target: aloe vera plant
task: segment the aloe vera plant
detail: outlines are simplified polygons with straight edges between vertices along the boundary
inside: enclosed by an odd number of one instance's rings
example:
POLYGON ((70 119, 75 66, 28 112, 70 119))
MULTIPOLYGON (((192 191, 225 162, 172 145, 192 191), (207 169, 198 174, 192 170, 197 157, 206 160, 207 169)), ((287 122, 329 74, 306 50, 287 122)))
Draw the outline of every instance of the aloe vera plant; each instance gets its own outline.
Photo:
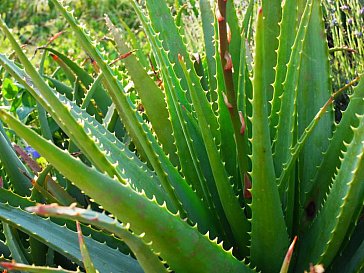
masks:
POLYGON ((3 262, 1 266, 10 270, 23 270, 29 272, 74 272, 79 265, 88 272, 286 272, 304 272, 313 264, 322 264, 328 272, 362 272, 364 265, 363 233, 364 169, 363 163, 364 143, 364 81, 359 77, 339 90, 332 90, 326 37, 320 1, 263 0, 255 16, 254 1, 250 1, 244 18, 239 19, 233 1, 219 0, 213 5, 207 0, 200 0, 195 13, 201 18, 205 52, 196 58, 188 51, 183 31, 182 8, 174 18, 165 1, 147 0, 143 9, 135 0, 130 2, 141 23, 151 49, 151 63, 139 47, 139 41, 130 29, 123 32, 106 16, 105 20, 120 57, 115 62, 94 43, 86 30, 81 27, 68 8, 58 0, 50 0, 67 22, 79 44, 89 57, 95 72, 93 76, 68 57, 51 48, 42 48, 43 55, 39 69, 34 66, 4 22, 0 20, 0 27, 15 52, 15 61, 0 53, 0 65, 12 79, 37 101, 38 127, 34 130, 15 117, 6 105, 0 108, 0 118, 5 126, 0 128, 1 163, 4 188, 0 189, 0 217, 3 234, 1 248, 10 253, 15 263, 3 262), (47 166, 40 172, 30 168, 31 159, 19 160, 6 133, 6 128, 11 128, 22 142, 32 147, 46 159, 47 166), (356 85, 348 107, 338 125, 334 122, 332 104, 337 95, 351 85, 356 85), (52 75, 45 75, 44 64, 49 54, 59 67, 52 75), (130 90, 122 73, 118 68, 121 61, 134 85, 130 90), (61 264, 65 269, 48 267, 61 264), (142 102, 138 106, 135 97, 142 102))

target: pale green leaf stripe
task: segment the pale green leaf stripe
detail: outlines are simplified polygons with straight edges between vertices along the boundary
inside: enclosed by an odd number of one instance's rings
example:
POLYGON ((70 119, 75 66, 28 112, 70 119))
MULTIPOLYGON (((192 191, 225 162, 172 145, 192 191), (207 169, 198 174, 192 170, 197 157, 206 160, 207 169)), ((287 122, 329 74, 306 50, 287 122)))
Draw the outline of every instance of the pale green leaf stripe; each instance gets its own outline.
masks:
POLYGON ((326 200, 308 231, 303 235, 298 258, 297 270, 301 271, 306 268, 310 261, 315 264, 322 263, 327 265, 331 263, 335 257, 336 253, 339 251, 348 230, 352 222, 356 222, 360 215, 357 209, 363 207, 364 193, 364 185, 363 181, 364 173, 364 115, 356 115, 359 123, 356 127, 350 127, 354 134, 352 142, 345 144, 347 150, 342 152, 341 166, 336 175, 326 200))
MULTIPOLYGON (((64 254, 68 258, 82 267, 82 259, 79 247, 76 233, 58 225, 48 220, 26 212, 18 208, 12 207, 6 204, 0 203, 0 220, 5 222, 30 235, 57 251, 64 254)), ((94 263, 100 272, 123 272, 127 273, 132 272, 143 272, 136 260, 114 249, 110 248, 105 245, 95 241, 90 238, 86 237, 85 240, 87 244, 94 263)))
MULTIPOLYGON (((231 253, 223 250, 222 246, 210 241, 206 236, 200 234, 196 228, 190 226, 177 215, 172 214, 152 200, 148 200, 145 195, 135 192, 128 185, 124 185, 97 171, 85 165, 79 160, 73 157, 42 138, 29 128, 25 126, 0 108, 0 118, 12 128, 33 147, 43 155, 46 155, 46 159, 88 195, 97 200, 104 209, 109 211, 124 223, 130 223, 133 231, 138 234, 145 233, 145 241, 152 241, 156 252, 160 252, 164 260, 176 271, 196 273, 200 272, 200 268, 204 268, 208 272, 225 272, 244 273, 253 272, 248 266, 234 258, 231 253), (196 249, 204 249, 204 251, 196 252, 196 249), (177 248, 179 255, 174 254, 177 248), (105 194, 105 189, 108 189, 108 194, 105 194), (71 164, 74 168, 68 168, 71 164)), ((60 234, 65 235, 61 231, 54 234, 60 234)), ((105 257, 103 261, 109 261, 105 257)), ((108 270, 104 272, 113 272, 108 270)))
POLYGON ((130 248, 135 255, 139 263, 145 272, 156 273, 168 272, 166 268, 159 258, 150 248, 154 245, 149 245, 143 242, 143 236, 138 236, 130 232, 128 225, 124 226, 114 219, 111 218, 104 214, 87 209, 84 209, 72 207, 63 207, 56 205, 37 205, 39 206, 26 208, 29 211, 34 212, 40 215, 65 218, 66 219, 75 220, 92 225, 109 232, 122 239, 130 248))
POLYGON ((270 135, 268 121, 268 103, 265 85, 263 80, 264 74, 263 66, 266 65, 263 53, 264 49, 263 30, 263 16, 264 10, 260 9, 258 15, 255 40, 256 48, 254 62, 253 95, 252 104, 253 111, 252 116, 252 141, 254 144, 252 147, 252 187, 251 191, 253 200, 251 204, 252 216, 251 222, 252 226, 251 235, 251 261, 260 270, 268 272, 278 272, 282 263, 289 244, 287 232, 277 185, 275 182, 275 175, 271 147, 270 135), (276 255, 270 255, 273 248, 276 255))

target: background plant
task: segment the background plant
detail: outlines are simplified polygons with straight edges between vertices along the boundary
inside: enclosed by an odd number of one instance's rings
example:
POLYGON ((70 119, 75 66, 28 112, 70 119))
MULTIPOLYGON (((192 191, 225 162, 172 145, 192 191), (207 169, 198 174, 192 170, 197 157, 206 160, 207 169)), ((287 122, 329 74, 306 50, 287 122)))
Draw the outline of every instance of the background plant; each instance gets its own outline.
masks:
POLYGON ((96 46, 89 35, 57 0, 52 0, 53 5, 67 22, 86 57, 87 65, 83 66, 51 47, 39 48, 41 58, 36 69, 2 21, 1 28, 15 53, 10 56, 0 55, 0 63, 7 79, 3 87, 6 96, 0 111, 0 117, 9 129, 1 128, 2 182, 0 212, 3 234, 3 253, 22 264, 2 263, 5 268, 39 272, 50 272, 63 270, 25 265, 32 264, 53 266, 60 264, 69 270, 75 270, 78 264, 88 272, 94 272, 96 267, 100 272, 164 272, 170 270, 178 272, 252 272, 254 267, 265 272, 287 272, 293 247, 288 251, 289 243, 298 235, 291 271, 301 272, 309 267, 309 263, 322 263, 329 272, 341 267, 348 272, 358 272, 363 266, 363 242, 361 213, 363 205, 362 161, 363 147, 363 80, 356 87, 350 103, 339 124, 335 125, 332 107, 333 100, 346 89, 359 82, 359 77, 333 94, 330 76, 329 55, 320 1, 284 1, 264 1, 255 18, 254 2, 250 1, 243 18, 239 20, 233 2, 218 1, 214 7, 207 1, 200 1, 200 8, 186 9, 177 1, 172 13, 165 2, 148 0, 143 10, 135 1, 130 1, 148 39, 148 47, 144 46, 125 23, 122 32, 111 22, 117 18, 105 19, 110 35, 96 46), (196 17, 201 16, 205 54, 191 56, 190 50, 198 50, 200 46, 186 46, 194 40, 184 29, 183 13, 190 11, 196 17), (13 105, 16 98, 24 93, 33 98, 32 110, 25 119, 14 118, 14 113, 19 114, 13 105), (53 217, 46 220, 23 210, 29 206, 28 211, 53 217), (16 139, 19 145, 15 147, 8 137, 16 139), (41 163, 37 152, 46 158, 41 163), (35 202, 46 204, 59 204, 34 206, 35 202), (83 239, 82 233, 92 236, 83 239), (83 222, 83 227, 72 220, 83 222))

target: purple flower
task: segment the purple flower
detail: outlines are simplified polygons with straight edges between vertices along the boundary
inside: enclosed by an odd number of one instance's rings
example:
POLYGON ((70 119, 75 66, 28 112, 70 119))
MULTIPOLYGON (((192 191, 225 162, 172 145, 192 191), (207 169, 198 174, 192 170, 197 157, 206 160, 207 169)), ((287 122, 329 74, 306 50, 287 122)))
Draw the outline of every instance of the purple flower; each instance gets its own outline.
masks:
POLYGON ((37 159, 41 157, 39 153, 33 148, 31 146, 27 146, 26 148, 25 146, 25 151, 35 159, 37 159))
POLYGON ((355 33, 354 33, 357 38, 359 38, 363 37, 363 33, 359 31, 356 30, 355 33))
POLYGON ((363 6, 359 12, 360 15, 364 15, 364 8, 363 6))
POLYGON ((350 7, 346 5, 344 5, 339 8, 343 11, 350 11, 350 7))

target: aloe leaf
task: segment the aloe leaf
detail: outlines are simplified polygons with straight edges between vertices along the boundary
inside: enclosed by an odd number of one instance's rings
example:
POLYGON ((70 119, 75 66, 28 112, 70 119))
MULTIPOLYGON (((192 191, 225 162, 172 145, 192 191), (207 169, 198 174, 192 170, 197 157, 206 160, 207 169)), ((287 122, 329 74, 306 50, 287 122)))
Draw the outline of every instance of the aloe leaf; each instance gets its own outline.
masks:
POLYGON ((23 263, 28 264, 29 262, 25 254, 26 252, 24 248, 21 243, 18 232, 14 227, 12 227, 7 223, 3 221, 2 223, 3 229, 4 234, 6 239, 6 243, 11 253, 13 259, 23 263))
POLYGON ((253 15, 254 5, 255 1, 253 0, 249 0, 249 3, 247 8, 246 9, 246 13, 245 13, 242 25, 242 31, 245 35, 246 38, 248 38, 248 40, 252 40, 250 38, 252 33, 252 29, 253 15))
MULTIPOLYGON (((89 75, 87 71, 78 66, 78 65, 63 54, 51 48, 42 48, 43 50, 48 51, 55 55, 55 56, 63 61, 76 77, 71 83, 75 85, 78 81, 82 82, 83 86, 88 90, 87 95, 89 101, 92 97, 97 105, 97 109, 100 109, 101 113, 105 116, 107 109, 111 103, 111 101, 102 85, 101 86, 100 81, 94 80, 92 76, 89 75)), ((98 114, 94 108, 92 104, 88 107, 91 114, 98 114)), ((51 83, 57 84, 56 80, 50 77, 46 77, 53 82, 51 83)), ((89 105, 84 102, 81 103, 85 106, 84 107, 89 105)), ((81 100, 83 97, 82 93, 81 100)), ((73 93, 77 90, 77 88, 73 93)))
MULTIPOLYGON (((282 103, 276 102, 280 104, 280 107, 278 115, 278 122, 276 126, 276 135, 273 144, 274 153, 273 156, 276 176, 280 176, 283 169, 283 164, 288 161, 291 154, 291 150, 297 142, 297 107, 298 85, 302 60, 302 52, 306 38, 308 27, 311 17, 313 6, 312 1, 307 1, 307 3, 292 49, 290 60, 287 65, 287 72, 281 92, 279 89, 280 85, 276 91, 281 93, 278 98, 282 103)), ((279 184, 279 190, 283 207, 286 212, 286 220, 289 232, 291 232, 293 224, 293 216, 295 205, 294 199, 296 185, 295 184, 295 170, 292 169, 291 173, 286 180, 279 184)), ((284 41, 284 37, 280 38, 284 41)))
POLYGON ((282 8, 282 19, 280 23, 280 34, 278 38, 279 44, 277 54, 277 64, 275 76, 275 80, 273 85, 274 91, 272 102, 272 108, 270 116, 270 120, 271 136, 273 139, 276 135, 276 125, 278 124, 279 116, 279 112, 281 108, 281 100, 280 96, 283 94, 283 90, 288 90, 283 87, 284 82, 288 83, 289 81, 285 81, 287 68, 287 64, 289 63, 290 57, 295 61, 294 57, 291 57, 292 47, 296 39, 298 45, 299 42, 297 29, 298 23, 298 8, 297 1, 293 0, 286 0, 282 8))
POLYGON ((243 162, 248 165, 245 166, 245 170, 251 170, 251 163, 249 163, 249 159, 247 158, 251 153, 251 143, 249 143, 249 138, 251 138, 251 120, 248 118, 252 116, 252 108, 251 104, 252 92, 252 85, 251 80, 249 76, 248 66, 246 54, 246 37, 244 32, 241 33, 240 59, 240 63, 238 73, 239 74, 238 81, 237 89, 236 90, 237 106, 240 122, 240 134, 244 134, 244 146, 243 151, 245 151, 243 162))
MULTIPOLYGON (((181 35, 176 27, 175 22, 165 1, 151 0, 146 0, 146 6, 148 10, 150 19, 153 27, 156 32, 159 33, 159 37, 163 43, 163 48, 168 52, 169 52, 168 56, 172 64, 174 64, 174 69, 177 77, 181 79, 181 85, 183 89, 187 89, 187 85, 186 81, 183 76, 183 72, 178 60, 178 54, 182 55, 185 59, 189 61, 187 67, 194 72, 192 63, 189 58, 186 47, 183 40, 181 35)), ((185 106, 190 111, 190 107, 185 94, 180 93, 178 96, 181 101, 181 104, 185 106)), ((194 84, 200 85, 199 81, 195 81, 194 84)), ((199 80, 195 78, 194 80, 199 80)))
POLYGON ((208 79, 208 83, 210 95, 212 97, 211 101, 216 101, 216 93, 214 97, 213 94, 217 88, 216 75, 216 60, 215 55, 214 32, 214 17, 209 0, 200 0, 200 9, 204 39, 205 48, 206 56, 205 56, 207 63, 208 79))
MULTIPOLYGON (((263 71, 263 78, 265 91, 268 100, 271 100, 273 95, 273 85, 275 78, 275 74, 274 67, 276 67, 277 61, 277 50, 279 45, 277 37, 279 37, 280 31, 279 22, 281 21, 282 11, 281 7, 282 1, 280 0, 262 0, 262 7, 265 13, 263 21, 264 43, 264 51, 262 52, 265 62, 264 66, 262 67, 263 71)), ((270 110, 267 111, 270 113, 270 110)))
POLYGON ((85 70, 80 67, 73 61, 63 54, 54 49, 50 48, 39 48, 50 52, 55 56, 63 61, 66 66, 73 72, 74 76, 73 80, 70 79, 71 83, 75 82, 76 77, 83 83, 84 87, 88 88, 92 83, 93 79, 85 70))
MULTIPOLYGON (((232 57, 233 55, 232 62, 234 71, 239 71, 240 63, 240 59, 241 49, 240 51, 241 43, 241 30, 235 7, 234 1, 226 1, 226 22, 228 26, 227 34, 229 38, 229 43, 228 50, 232 57)), ((233 79, 235 93, 238 83, 239 73, 233 73, 233 79)))
MULTIPOLYGON (((180 63, 186 77, 191 93, 191 97, 196 111, 197 117, 201 132, 207 151, 208 158, 210 162, 216 185, 225 214, 232 230, 232 232, 237 242, 237 250, 243 257, 247 256, 248 231, 250 227, 248 222, 236 196, 230 183, 230 180, 223 163, 220 158, 219 150, 217 148, 208 121, 211 119, 207 119, 208 114, 203 106, 205 102, 196 92, 188 74, 186 66, 181 56, 180 59, 180 63)), ((206 97, 203 98, 207 101, 206 97)))
MULTIPOLYGON (((131 55, 123 59, 123 63, 125 64, 129 74, 134 83, 134 85, 142 102, 148 118, 152 124, 154 130, 165 151, 170 157, 171 160, 177 167, 178 163, 178 158, 176 155, 176 148, 173 142, 174 142, 171 123, 169 117, 163 92, 156 84, 151 77, 147 74, 142 65, 132 53, 131 55)), ((108 17, 106 17, 107 24, 114 38, 118 50, 120 54, 127 54, 130 50, 122 39, 121 34, 118 30, 112 23, 108 17)))
POLYGON ((297 236, 295 236, 294 239, 291 244, 287 252, 285 257, 281 268, 280 273, 288 273, 289 268, 293 253, 295 244, 296 244, 297 238, 297 236))
POLYGON ((251 175, 252 181, 252 187, 251 191, 253 200, 251 204, 252 216, 251 222, 252 226, 251 233, 251 262, 262 270, 267 272, 272 271, 277 272, 281 265, 289 244, 287 232, 277 185, 275 182, 275 176, 271 146, 270 135, 268 121, 268 103, 266 91, 263 78, 265 72, 262 67, 266 65, 264 56, 263 23, 263 11, 260 7, 258 14, 255 39, 256 45, 254 64, 253 93, 252 106, 253 110, 252 117, 252 141, 254 141, 252 148, 252 171, 251 175), (270 255, 270 249, 274 249, 277 255, 270 255))
MULTIPOLYGON (((319 110, 331 95, 332 90, 331 85, 328 46, 326 37, 321 4, 321 1, 315 0, 313 3, 313 8, 311 17, 302 54, 302 62, 301 64, 297 103, 297 113, 298 135, 301 135, 319 110)), ((334 121, 332 108, 327 110, 328 114, 321 118, 320 123, 320 127, 315 129, 310 138, 305 145, 298 160, 299 160, 298 172, 300 183, 300 200, 303 201, 307 192, 310 191, 313 184, 312 180, 317 172, 317 167, 321 162, 322 154, 327 148, 332 134, 334 121)))
MULTIPOLYGON (((83 232, 86 236, 90 236, 101 243, 105 243, 109 246, 113 248, 118 248, 122 253, 126 254, 130 254, 130 249, 127 248, 124 243, 114 237, 88 227, 84 226, 83 228, 83 232)), ((0 188, 0 203, 7 203, 11 206, 15 207, 19 207, 24 210, 26 207, 34 206, 37 204, 27 198, 22 197, 8 190, 0 188)), ((60 219, 53 219, 51 220, 59 225, 66 225, 68 229, 76 230, 76 227, 73 221, 69 221, 60 219)))
POLYGON ((350 98, 350 102, 347 108, 343 114, 340 122, 337 126, 335 130, 329 146, 320 165, 320 169, 314 179, 313 186, 310 192, 307 194, 304 206, 305 211, 303 215, 302 222, 311 222, 317 211, 322 205, 328 191, 329 191, 329 187, 332 182, 332 176, 340 166, 341 162, 340 158, 341 152, 345 147, 344 143, 347 143, 351 141, 353 136, 353 131, 349 128, 355 125, 357 121, 356 114, 364 114, 364 110, 362 106, 364 95, 364 78, 362 77, 358 85, 354 89, 353 93, 350 98))
POLYGON ((82 271, 71 271, 63 269, 59 267, 57 268, 45 267, 30 265, 23 264, 19 263, 9 262, 0 262, 0 266, 4 268, 9 271, 16 271, 20 270, 22 272, 41 273, 78 273, 82 271))
POLYGON ((350 142, 345 143, 346 151, 342 151, 341 160, 341 165, 334 178, 332 185, 325 202, 312 223, 307 232, 303 235, 297 265, 297 271, 307 267, 309 262, 320 263, 327 265, 331 264, 332 260, 339 251, 349 229, 352 221, 356 222, 360 215, 359 213, 363 205, 364 195, 364 185, 361 180, 364 175, 364 143, 364 115, 357 115, 358 125, 349 129, 353 131, 353 138, 350 142))
POLYGON ((128 40, 133 48, 137 51, 135 53, 137 56, 138 60, 142 65, 145 68, 149 67, 151 65, 146 55, 142 50, 143 46, 141 43, 140 39, 137 38, 135 33, 134 32, 125 22, 122 18, 119 18, 120 22, 125 30, 127 31, 128 36, 128 40))
MULTIPOLYGON (((58 225, 40 217, 26 212, 20 209, 1 203, 0 206, 0 219, 12 226, 16 226, 20 230, 35 238, 57 251, 64 254, 67 257, 82 266, 82 259, 79 247, 76 233, 58 225)), ((96 267, 102 272, 142 272, 142 271, 136 260, 115 250, 86 237, 85 240, 89 248, 90 254, 96 267)))
POLYGON ((128 225, 123 225, 111 218, 103 214, 89 210, 72 207, 61 207, 54 204, 52 205, 39 205, 35 207, 30 207, 26 209, 29 211, 34 212, 40 215, 58 217, 66 218, 72 220, 77 220, 92 225, 109 232, 122 239, 125 241, 134 253, 138 261, 145 272, 153 272, 157 273, 162 272, 168 272, 156 253, 152 253, 151 246, 142 241, 143 236, 137 236, 132 234, 128 229, 128 225))
POLYGON ((331 265, 329 269, 342 268, 342 273, 353 273, 360 272, 364 267, 364 221, 359 219, 359 223, 356 225, 355 230, 348 241, 338 254, 335 259, 331 265))
POLYGON ((56 0, 52 0, 52 2, 65 18, 73 29, 76 37, 86 51, 95 61, 104 75, 108 91, 123 122, 137 147, 145 153, 158 176, 164 189, 168 194, 173 203, 178 208, 183 218, 188 214, 193 222, 198 222, 204 227, 208 226, 209 220, 209 215, 207 210, 203 205, 201 200, 197 197, 189 186, 174 167, 167 157, 162 149, 157 142, 149 128, 135 108, 130 99, 125 93, 123 88, 120 83, 116 78, 108 65, 107 65, 98 51, 92 44, 89 37, 86 34, 77 24, 71 14, 56 0))
POLYGON ((32 93, 33 97, 37 99, 48 112, 55 117, 59 117, 58 123, 68 135, 74 135, 73 141, 75 142, 77 146, 81 148, 84 154, 100 169, 107 172, 111 175, 119 176, 115 169, 105 157, 103 153, 99 149, 95 143, 85 132, 82 125, 82 120, 77 121, 72 116, 70 112, 70 106, 61 103, 58 98, 59 97, 44 81, 32 65, 11 33, 5 24, 0 19, 0 27, 4 32, 11 43, 19 58, 23 64, 28 74, 32 79, 31 84, 28 84, 29 79, 26 75, 19 79, 19 75, 24 75, 24 73, 17 67, 13 63, 9 62, 5 56, 1 55, 1 59, 0 63, 15 77, 32 93), (37 88, 38 89, 33 88, 33 83, 37 88))
MULTIPOLYGON (((47 139, 48 139, 52 140, 53 138, 52 134, 47 117, 47 114, 45 110, 39 102, 37 100, 38 121, 39 119, 40 128, 42 135, 43 136, 47 139)), ((42 56, 41 62, 40 64, 39 73, 42 74, 44 73, 44 64, 46 57, 46 52, 44 52, 42 56)))
MULTIPOLYGON (((104 128, 91 117, 73 103, 62 96, 58 96, 59 101, 56 103, 63 105, 69 105, 70 111, 66 113, 71 115, 73 119, 73 123, 76 120, 83 122, 83 128, 78 128, 87 133, 91 132, 93 136, 93 140, 98 149, 101 149, 104 158, 106 158, 112 166, 116 173, 125 178, 134 178, 131 180, 138 184, 134 184, 136 188, 142 188, 141 183, 148 196, 155 195, 160 202, 167 201, 171 210, 175 209, 173 205, 168 198, 163 192, 160 187, 157 179, 136 156, 134 153, 130 152, 124 144, 115 138, 116 137, 104 128), (143 183, 144 179, 151 180, 155 181, 148 184, 143 183), (101 143, 105 143, 103 147, 101 147, 101 143), (119 151, 125 151, 122 153, 119 151)), ((20 82, 32 93, 36 96, 39 90, 33 87, 33 83, 27 74, 12 63, 4 56, 0 54, 0 63, 20 82), (27 79, 27 82, 22 79, 27 79)), ((43 105, 62 126, 63 127, 68 125, 62 123, 62 118, 58 116, 59 112, 53 111, 40 95, 38 100, 43 100, 43 105)))
POLYGON ((16 154, 11 144, 7 141, 7 137, 3 135, 3 131, 0 131, 0 160, 6 172, 10 179, 12 186, 16 192, 20 194, 25 196, 30 194, 30 189, 32 186, 30 181, 23 173, 29 174, 29 172, 21 161, 16 154))
MULTIPOLYGON (((87 194, 96 200, 116 217, 125 223, 130 223, 132 230, 138 234, 145 233, 145 242, 152 241, 156 252, 160 252, 162 257, 175 271, 201 272, 201 270, 227 272, 253 272, 250 268, 232 256, 230 252, 223 250, 222 246, 210 241, 207 235, 203 235, 194 227, 189 226, 186 222, 182 221, 178 215, 174 215, 154 201, 147 199, 145 195, 135 192, 129 185, 124 185, 97 171, 85 165, 79 160, 74 158, 51 143, 45 140, 4 111, 0 109, 0 118, 5 121, 16 131, 19 136, 25 139, 39 152, 47 155, 46 159, 87 194), (178 255, 174 255, 176 248, 181 250, 178 255), (202 252, 196 252, 196 248, 205 250, 202 252), (105 188, 109 189, 108 195, 104 193, 105 188), (70 165, 75 167, 70 169, 70 165)), ((63 232, 54 232, 65 237, 63 232)), ((104 261, 109 259, 103 257, 104 261)), ((99 268, 94 259, 96 267, 99 268)), ((39 221, 36 226, 39 227, 39 221)))
POLYGON ((78 239, 80 247, 83 263, 86 273, 95 273, 97 272, 92 261, 88 250, 86 245, 82 234, 82 230, 79 222, 77 220, 76 222, 78 239))

